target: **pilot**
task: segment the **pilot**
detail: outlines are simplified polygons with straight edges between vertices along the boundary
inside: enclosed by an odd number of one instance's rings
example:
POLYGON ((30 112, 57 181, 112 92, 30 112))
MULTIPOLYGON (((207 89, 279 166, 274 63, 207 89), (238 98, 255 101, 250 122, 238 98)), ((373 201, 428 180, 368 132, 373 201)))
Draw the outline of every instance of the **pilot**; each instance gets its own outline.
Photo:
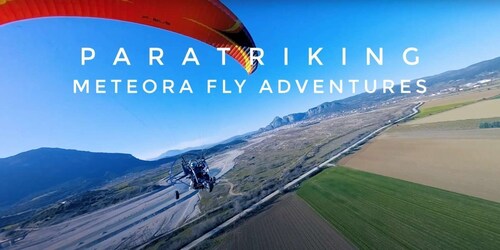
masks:
POLYGON ((200 163, 191 162, 191 167, 195 173, 197 178, 199 179, 204 178, 205 173, 204 170, 204 165, 200 163))

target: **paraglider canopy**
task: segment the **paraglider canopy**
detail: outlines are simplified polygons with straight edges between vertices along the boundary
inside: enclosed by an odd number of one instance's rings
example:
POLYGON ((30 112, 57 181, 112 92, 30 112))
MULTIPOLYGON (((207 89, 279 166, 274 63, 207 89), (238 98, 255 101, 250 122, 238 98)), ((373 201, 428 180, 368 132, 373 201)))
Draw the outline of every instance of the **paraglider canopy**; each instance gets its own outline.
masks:
POLYGON ((256 70, 258 63, 250 61, 250 48, 255 47, 255 43, 246 28, 236 16, 224 5, 218 0, 68 0, 64 1, 44 0, 0 0, 0 25, 21 20, 44 17, 91 17, 118 20, 136 23, 171 31, 194 38, 217 48, 229 48, 228 54, 236 60, 250 74, 256 70))

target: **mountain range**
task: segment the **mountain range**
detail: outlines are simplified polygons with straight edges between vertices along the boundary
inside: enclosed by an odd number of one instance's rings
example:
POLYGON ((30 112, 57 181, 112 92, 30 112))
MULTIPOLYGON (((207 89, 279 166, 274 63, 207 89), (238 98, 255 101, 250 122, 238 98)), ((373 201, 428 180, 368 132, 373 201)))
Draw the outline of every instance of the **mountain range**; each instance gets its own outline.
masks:
MULTIPOLYGON (((260 131, 268 131, 279 127, 314 118, 347 112, 363 108, 370 107, 379 103, 393 99, 401 98, 405 95, 397 92, 393 94, 385 94, 378 90, 372 94, 364 93, 340 100, 323 103, 304 112, 290 114, 282 117, 275 117, 273 121, 267 126, 260 131)), ((427 93, 431 93, 452 87, 458 87, 465 84, 488 78, 500 78, 500 57, 474 64, 462 69, 449 71, 436 75, 420 78, 426 80, 427 93)))
POLYGON ((7 207, 18 202, 39 200, 38 205, 52 202, 56 199, 94 187, 120 176, 157 166, 162 163, 158 161, 147 162, 136 158, 129 154, 107 153, 97 153, 55 148, 41 148, 21 153, 7 158, 0 159, 0 207, 7 207))
MULTIPOLYGON (((17 204, 32 204, 26 207, 40 207, 72 195, 100 186, 113 179, 124 175, 157 167, 174 159, 176 154, 180 154, 189 151, 194 153, 206 155, 220 151, 232 145, 244 142, 246 138, 255 132, 234 137, 214 145, 206 149, 196 148, 167 152, 157 160, 149 161, 140 160, 129 154, 109 153, 97 153, 55 148, 42 148, 28 151, 6 158, 0 159, 0 213, 17 204), (37 206, 32 206, 35 202, 37 206)), ((325 103, 312 108, 305 112, 291 114, 283 117, 277 117, 266 127, 258 131, 259 132, 271 130, 282 126, 320 117, 338 114, 372 106, 395 99, 405 97, 401 94, 384 94, 379 91, 373 94, 364 93, 344 99, 325 103)), ((422 78, 427 80, 426 85, 430 93, 442 90, 446 88, 455 87, 487 78, 500 78, 500 57, 475 64, 460 70, 455 70, 436 75, 422 78)))
MULTIPOLYGON (((111 153, 99 153, 57 148, 40 148, 25 152, 6 158, 0 159, 0 220, 2 215, 15 213, 45 206, 70 196, 99 187, 118 177, 158 167, 163 164, 171 162, 178 158, 175 156, 162 158, 157 160, 149 161, 140 160, 129 154, 111 153)), ((208 156, 224 150, 234 145, 245 142, 244 135, 231 138, 218 144, 201 149, 194 149, 183 153, 208 156)))

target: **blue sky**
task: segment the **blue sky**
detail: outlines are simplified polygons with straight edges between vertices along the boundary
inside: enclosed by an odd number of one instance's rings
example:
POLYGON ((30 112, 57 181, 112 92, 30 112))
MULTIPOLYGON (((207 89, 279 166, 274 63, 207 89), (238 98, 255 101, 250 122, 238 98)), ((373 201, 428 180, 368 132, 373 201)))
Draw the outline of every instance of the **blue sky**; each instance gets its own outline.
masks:
MULTIPOLYGON (((215 142, 239 134, 255 130, 268 124, 274 117, 302 111, 326 101, 348 97, 348 95, 328 94, 316 95, 309 91, 302 95, 294 91, 286 95, 257 94, 263 79, 412 79, 466 66, 484 60, 500 56, 500 5, 487 2, 444 2, 402 3, 387 1, 376 3, 329 3, 320 0, 315 4, 308 4, 297 1, 286 4, 280 1, 270 5, 261 0, 251 4, 238 1, 223 1, 246 25, 257 45, 265 49, 264 64, 251 77, 231 58, 226 66, 220 66, 220 54, 213 48, 201 42, 170 32, 140 25, 115 21, 80 18, 51 18, 26 21, 0 26, 0 158, 38 147, 58 147, 94 151, 131 153, 142 158, 154 157, 167 150, 215 142), (189 79, 194 91, 193 95, 185 94, 119 95, 73 94, 73 79, 98 79, 173 79, 179 87, 183 79, 189 79), (223 95, 219 93, 207 94, 205 90, 206 80, 211 78, 220 80, 247 79, 244 94, 223 95), (384 47, 384 66, 365 66, 365 47, 384 47), (165 52, 164 66, 148 66, 148 47, 162 47, 165 52), (405 65, 400 56, 405 47, 419 48, 420 64, 416 66, 405 65), (307 47, 325 47, 321 55, 324 66, 307 66, 307 47), (118 47, 126 48, 133 66, 111 66, 118 47), (202 66, 180 66, 187 47, 194 47, 202 66), (80 66, 80 47, 94 47, 97 58, 84 67, 80 66), (282 66, 282 47, 289 47, 290 66, 282 66), (347 47, 347 66, 341 66, 341 47, 347 47)), ((235 85, 228 85, 235 91, 235 85)))

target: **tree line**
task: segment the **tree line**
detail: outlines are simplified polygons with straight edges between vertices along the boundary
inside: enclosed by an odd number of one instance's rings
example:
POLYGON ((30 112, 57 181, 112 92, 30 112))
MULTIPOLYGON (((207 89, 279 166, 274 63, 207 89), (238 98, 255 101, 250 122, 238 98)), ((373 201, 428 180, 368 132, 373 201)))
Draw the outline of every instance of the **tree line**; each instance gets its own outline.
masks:
POLYGON ((492 122, 484 122, 480 123, 480 128, 500 128, 500 121, 496 121, 492 122))

